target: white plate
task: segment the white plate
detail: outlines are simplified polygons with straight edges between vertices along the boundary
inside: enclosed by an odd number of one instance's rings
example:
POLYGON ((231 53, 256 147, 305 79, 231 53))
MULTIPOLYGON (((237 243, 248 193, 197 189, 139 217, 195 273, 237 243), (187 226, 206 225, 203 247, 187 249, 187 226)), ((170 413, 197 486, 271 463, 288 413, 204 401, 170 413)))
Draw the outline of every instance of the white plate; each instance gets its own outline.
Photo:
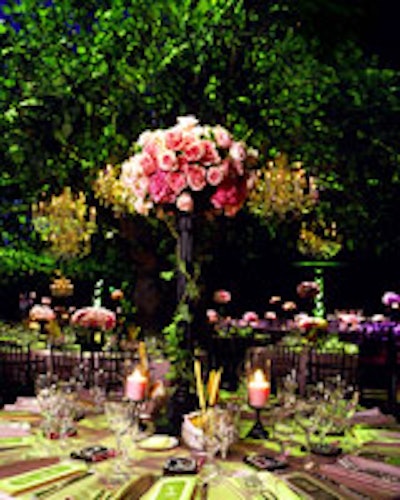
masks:
POLYGON ((153 451, 157 451, 168 450, 177 447, 180 441, 175 437, 169 436, 167 435, 156 434, 144 439, 138 443, 138 447, 145 450, 153 451))

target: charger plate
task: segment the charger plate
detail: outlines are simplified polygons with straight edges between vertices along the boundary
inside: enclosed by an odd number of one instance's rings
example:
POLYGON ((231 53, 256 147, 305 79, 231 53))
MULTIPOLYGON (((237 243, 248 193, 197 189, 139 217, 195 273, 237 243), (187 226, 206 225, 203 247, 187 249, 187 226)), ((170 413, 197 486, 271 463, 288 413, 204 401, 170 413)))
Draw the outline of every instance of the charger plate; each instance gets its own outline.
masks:
POLYGON ((153 451, 162 451, 172 449, 179 445, 179 440, 175 437, 166 435, 158 434, 153 435, 144 439, 138 443, 137 447, 144 450, 153 451))

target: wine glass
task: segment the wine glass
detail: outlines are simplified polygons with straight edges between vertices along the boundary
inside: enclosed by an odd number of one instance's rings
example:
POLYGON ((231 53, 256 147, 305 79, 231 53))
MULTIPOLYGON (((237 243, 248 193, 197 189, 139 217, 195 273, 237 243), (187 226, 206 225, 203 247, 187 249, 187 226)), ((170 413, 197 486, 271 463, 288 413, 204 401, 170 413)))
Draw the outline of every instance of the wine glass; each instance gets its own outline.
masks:
POLYGON ((113 473, 112 482, 124 482, 128 477, 127 465, 129 460, 129 453, 126 440, 131 423, 131 409, 130 404, 122 401, 106 401, 104 405, 105 413, 110 428, 113 432, 115 437, 117 454, 113 473))

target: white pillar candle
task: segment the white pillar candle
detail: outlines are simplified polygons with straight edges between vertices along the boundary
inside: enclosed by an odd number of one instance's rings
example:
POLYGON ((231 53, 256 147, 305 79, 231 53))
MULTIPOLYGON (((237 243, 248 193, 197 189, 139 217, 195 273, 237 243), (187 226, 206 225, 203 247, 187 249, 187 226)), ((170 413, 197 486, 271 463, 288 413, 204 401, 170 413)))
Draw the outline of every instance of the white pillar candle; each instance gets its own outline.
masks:
POLYGON ((141 373, 140 369, 136 368, 133 373, 128 376, 126 380, 125 391, 125 396, 129 399, 133 401, 142 401, 145 397, 148 381, 147 377, 141 373))
POLYGON ((261 369, 257 369, 254 373, 248 384, 248 400, 250 405, 255 408, 259 408, 263 407, 266 403, 269 397, 270 393, 270 382, 266 379, 264 374, 261 369))

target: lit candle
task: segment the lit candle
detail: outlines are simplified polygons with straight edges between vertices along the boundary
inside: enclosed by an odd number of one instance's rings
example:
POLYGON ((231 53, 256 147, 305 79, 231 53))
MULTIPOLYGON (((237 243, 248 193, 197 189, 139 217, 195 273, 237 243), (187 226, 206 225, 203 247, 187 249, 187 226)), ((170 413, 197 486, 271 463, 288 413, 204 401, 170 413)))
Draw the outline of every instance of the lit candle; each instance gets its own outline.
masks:
POLYGON ((128 376, 126 380, 125 392, 125 396, 129 399, 133 401, 140 401, 144 400, 146 392, 148 381, 147 377, 141 373, 140 369, 136 368, 133 373, 128 376))
POLYGON ((261 369, 257 369, 254 373, 248 384, 248 397, 249 403, 252 407, 256 408, 260 408, 264 406, 268 399, 270 394, 270 381, 266 380, 264 372, 261 369))

